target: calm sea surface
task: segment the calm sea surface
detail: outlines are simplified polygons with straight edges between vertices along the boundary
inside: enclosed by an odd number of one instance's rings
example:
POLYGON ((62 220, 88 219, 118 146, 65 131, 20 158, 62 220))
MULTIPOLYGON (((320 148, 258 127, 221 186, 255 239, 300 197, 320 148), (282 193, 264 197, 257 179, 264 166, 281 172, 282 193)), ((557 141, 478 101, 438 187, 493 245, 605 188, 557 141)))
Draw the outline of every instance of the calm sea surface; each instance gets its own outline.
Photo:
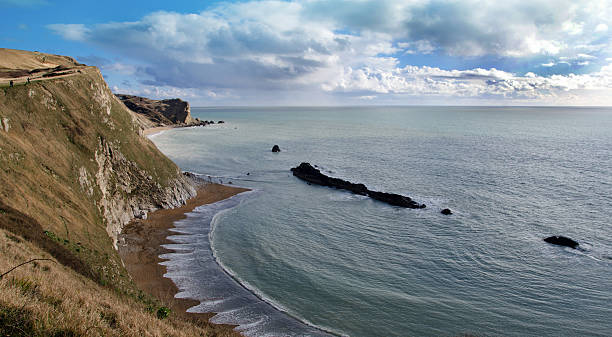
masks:
POLYGON ((177 225, 172 254, 167 254, 169 275, 182 290, 179 295, 203 301, 191 311, 218 311, 215 322, 239 324, 244 334, 253 336, 320 335, 327 333, 355 336, 454 336, 464 333, 491 336, 612 336, 612 108, 373 107, 326 108, 194 108, 191 114, 202 119, 226 120, 225 124, 209 127, 171 130, 151 137, 158 147, 183 169, 255 190, 216 204, 201 207, 177 225), (305 161, 318 165, 329 175, 366 184, 370 189, 403 194, 428 205, 422 210, 403 209, 338 190, 308 185, 292 176, 289 169, 305 161), (549 235, 564 235, 579 241, 585 252, 549 245, 541 240, 549 235), (440 215, 440 209, 449 207, 455 213, 449 216, 440 215), (276 154, 269 150, 277 143, 283 152, 276 154))

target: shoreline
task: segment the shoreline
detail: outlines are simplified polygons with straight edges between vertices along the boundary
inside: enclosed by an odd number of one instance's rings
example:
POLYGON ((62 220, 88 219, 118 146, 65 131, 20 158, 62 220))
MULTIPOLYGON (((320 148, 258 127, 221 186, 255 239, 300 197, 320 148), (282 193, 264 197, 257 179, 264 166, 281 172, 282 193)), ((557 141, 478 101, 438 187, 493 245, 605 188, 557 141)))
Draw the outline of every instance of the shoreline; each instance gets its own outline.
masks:
POLYGON ((164 131, 176 128, 186 127, 190 127, 188 126, 169 125, 171 126, 164 126, 148 128, 142 131, 144 136, 149 137, 160 133, 164 131))
POLYGON ((172 251, 161 246, 172 242, 166 238, 173 233, 168 230, 174 227, 174 222, 185 219, 187 214, 199 206, 220 201, 249 190, 248 189, 208 183, 198 187, 197 196, 191 199, 184 205, 178 208, 170 209, 163 209, 150 213, 146 220, 134 219, 125 227, 119 237, 120 241, 118 252, 127 270, 139 289, 152 295, 171 308, 174 313, 199 325, 208 327, 218 335, 227 336, 241 336, 239 332, 234 331, 235 326, 215 324, 208 322, 215 313, 187 313, 187 309, 198 304, 199 301, 188 299, 181 299, 173 297, 178 293, 178 288, 171 279, 164 277, 167 267, 159 263, 165 261, 158 256, 172 251))

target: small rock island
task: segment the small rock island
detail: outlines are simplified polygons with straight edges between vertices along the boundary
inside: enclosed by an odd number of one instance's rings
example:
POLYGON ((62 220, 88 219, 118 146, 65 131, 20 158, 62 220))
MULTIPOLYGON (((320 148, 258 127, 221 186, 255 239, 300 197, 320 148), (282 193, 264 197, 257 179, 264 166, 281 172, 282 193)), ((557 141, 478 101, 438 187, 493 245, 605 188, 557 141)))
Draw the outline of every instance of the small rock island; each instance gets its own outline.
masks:
POLYGON ((543 240, 548 243, 561 246, 569 247, 574 249, 578 249, 579 243, 572 239, 562 236, 551 236, 544 239, 543 240))
POLYGON ((293 175, 305 181, 313 184, 347 190, 353 193, 361 195, 368 196, 373 199, 384 202, 391 205, 416 209, 425 208, 426 204, 420 204, 414 201, 409 197, 397 194, 373 191, 369 190, 364 184, 357 184, 337 178, 330 177, 323 174, 317 169, 310 164, 305 162, 292 169, 293 175))

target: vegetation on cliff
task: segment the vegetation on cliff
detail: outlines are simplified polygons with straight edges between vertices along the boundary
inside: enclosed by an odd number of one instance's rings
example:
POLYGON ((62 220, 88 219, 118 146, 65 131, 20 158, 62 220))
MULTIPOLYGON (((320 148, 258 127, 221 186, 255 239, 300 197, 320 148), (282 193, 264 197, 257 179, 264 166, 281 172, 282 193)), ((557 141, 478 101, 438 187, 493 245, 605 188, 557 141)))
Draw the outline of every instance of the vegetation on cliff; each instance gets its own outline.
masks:
POLYGON ((179 206, 196 193, 188 178, 145 137, 133 113, 111 93, 97 68, 81 65, 66 57, 1 49, 0 77, 37 73, 37 69, 55 68, 54 60, 60 60, 66 73, 10 87, 0 87, 0 208, 0 272, 32 258, 50 258, 54 263, 45 261, 20 267, 0 280, 0 334, 36 336, 115 335, 120 336, 161 335, 215 335, 214 328, 198 326, 175 319, 161 320, 155 314, 162 305, 136 288, 124 268, 113 246, 122 227, 134 217, 144 217, 150 210, 179 206))

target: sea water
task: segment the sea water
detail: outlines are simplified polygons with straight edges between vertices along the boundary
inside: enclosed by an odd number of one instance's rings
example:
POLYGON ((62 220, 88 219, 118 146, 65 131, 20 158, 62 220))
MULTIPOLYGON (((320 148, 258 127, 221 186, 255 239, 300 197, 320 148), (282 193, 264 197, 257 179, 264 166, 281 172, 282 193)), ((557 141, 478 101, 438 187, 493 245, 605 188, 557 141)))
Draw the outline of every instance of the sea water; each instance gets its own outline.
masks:
POLYGON ((254 190, 216 204, 200 207, 178 224, 171 248, 177 252, 165 255, 168 274, 181 289, 179 296, 197 299, 201 304, 189 310, 196 312, 217 312, 213 322, 238 324, 243 334, 255 336, 322 335, 329 333, 354 336, 454 336, 466 333, 484 336, 612 336, 612 108, 525 107, 343 107, 275 108, 194 108, 191 114, 202 119, 225 120, 225 124, 172 130, 151 137, 158 147, 183 169, 213 180, 254 190), (424 209, 403 209, 340 190, 305 184, 288 171, 302 162, 318 165, 325 174, 364 184, 370 189, 407 195, 428 207, 424 209), (579 241, 584 251, 550 245, 541 239, 551 235, 564 235, 579 241), (448 207, 455 213, 447 217, 439 212, 448 207), (275 143, 281 147, 281 153, 270 152, 275 143))

